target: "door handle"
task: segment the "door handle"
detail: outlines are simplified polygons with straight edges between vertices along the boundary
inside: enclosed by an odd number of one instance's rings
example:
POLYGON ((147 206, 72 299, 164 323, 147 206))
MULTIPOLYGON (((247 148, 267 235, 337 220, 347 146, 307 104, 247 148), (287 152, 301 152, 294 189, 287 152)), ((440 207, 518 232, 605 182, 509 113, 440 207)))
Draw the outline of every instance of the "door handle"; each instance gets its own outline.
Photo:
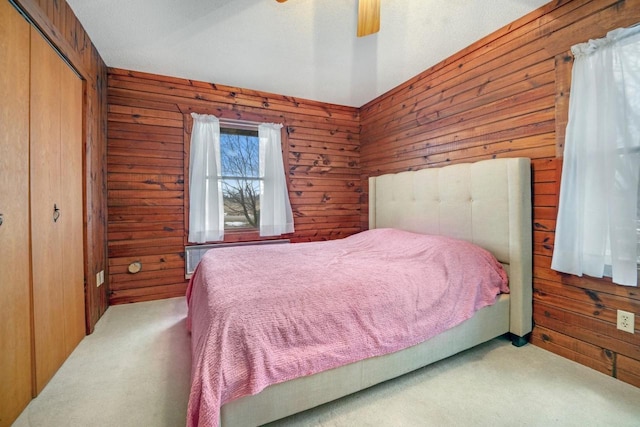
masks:
POLYGON ((0 213, 0 226, 2 226, 3 222, 3 215, 4 214, 0 213))
POLYGON ((53 217, 54 223, 55 221, 56 223, 60 216, 60 209, 56 206, 58 205, 54 204, 53 217))

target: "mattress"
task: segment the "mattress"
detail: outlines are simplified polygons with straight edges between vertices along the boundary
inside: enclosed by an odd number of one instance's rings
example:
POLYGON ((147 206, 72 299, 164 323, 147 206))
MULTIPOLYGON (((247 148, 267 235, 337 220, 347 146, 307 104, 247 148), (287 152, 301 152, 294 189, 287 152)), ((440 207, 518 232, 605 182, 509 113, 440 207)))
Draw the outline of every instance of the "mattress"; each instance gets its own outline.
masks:
POLYGON ((188 425, 217 426, 221 405, 242 397, 255 394, 271 385, 315 374, 417 345, 464 322, 481 309, 494 303, 500 294, 509 292, 506 273, 499 262, 487 251, 468 242, 447 237, 426 235, 393 229, 376 229, 336 241, 254 247, 233 247, 209 251, 192 277, 188 293, 189 309, 189 324, 192 329, 192 387, 189 405, 188 425))

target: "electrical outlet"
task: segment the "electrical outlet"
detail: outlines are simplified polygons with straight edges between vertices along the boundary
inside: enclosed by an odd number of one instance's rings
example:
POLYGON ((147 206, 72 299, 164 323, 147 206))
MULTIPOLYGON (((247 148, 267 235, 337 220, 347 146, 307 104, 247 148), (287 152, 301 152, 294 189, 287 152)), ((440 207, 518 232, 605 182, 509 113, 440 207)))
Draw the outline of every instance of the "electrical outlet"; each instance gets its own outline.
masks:
POLYGON ((634 313, 629 312, 621 310, 617 310, 617 329, 625 331, 634 334, 635 317, 634 313))
POLYGON ((104 282, 104 270, 99 271, 101 272, 96 273, 96 281, 97 287, 100 287, 104 282))

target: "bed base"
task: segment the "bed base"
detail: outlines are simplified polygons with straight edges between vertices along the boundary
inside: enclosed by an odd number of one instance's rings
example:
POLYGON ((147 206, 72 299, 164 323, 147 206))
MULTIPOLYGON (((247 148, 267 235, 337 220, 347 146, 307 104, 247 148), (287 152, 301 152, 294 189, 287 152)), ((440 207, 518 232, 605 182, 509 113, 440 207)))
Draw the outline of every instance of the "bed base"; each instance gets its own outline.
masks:
POLYGON ((262 425, 317 406, 348 395, 423 367, 461 352, 509 332, 509 295, 501 295, 497 303, 479 310, 474 317, 451 329, 427 341, 404 350, 382 356, 375 357, 309 376, 269 386, 257 395, 243 397, 221 406, 221 426, 245 427, 262 425))
POLYGON ((519 336, 514 334, 510 334, 510 336, 512 343, 515 347, 521 347, 523 346, 529 342, 529 334, 523 337, 524 336, 519 336))

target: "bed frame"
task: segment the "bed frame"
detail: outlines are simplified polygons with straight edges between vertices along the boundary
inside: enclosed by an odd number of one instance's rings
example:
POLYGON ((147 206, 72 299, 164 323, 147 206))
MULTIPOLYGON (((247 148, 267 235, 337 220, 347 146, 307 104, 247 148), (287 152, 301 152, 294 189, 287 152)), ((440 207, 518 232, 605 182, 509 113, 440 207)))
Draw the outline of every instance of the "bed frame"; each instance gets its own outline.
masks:
POLYGON ((223 405, 221 409, 221 425, 225 427, 255 426, 270 422, 356 392, 430 364, 507 333, 511 334, 514 345, 524 345, 532 328, 532 241, 530 160, 525 158, 491 160, 371 177, 369 181, 369 228, 393 227, 421 233, 445 235, 470 241, 491 251, 504 266, 509 276, 510 295, 502 294, 494 305, 481 309, 469 320, 423 343, 398 352, 357 362, 317 374, 270 386, 256 395, 243 397, 223 405))

